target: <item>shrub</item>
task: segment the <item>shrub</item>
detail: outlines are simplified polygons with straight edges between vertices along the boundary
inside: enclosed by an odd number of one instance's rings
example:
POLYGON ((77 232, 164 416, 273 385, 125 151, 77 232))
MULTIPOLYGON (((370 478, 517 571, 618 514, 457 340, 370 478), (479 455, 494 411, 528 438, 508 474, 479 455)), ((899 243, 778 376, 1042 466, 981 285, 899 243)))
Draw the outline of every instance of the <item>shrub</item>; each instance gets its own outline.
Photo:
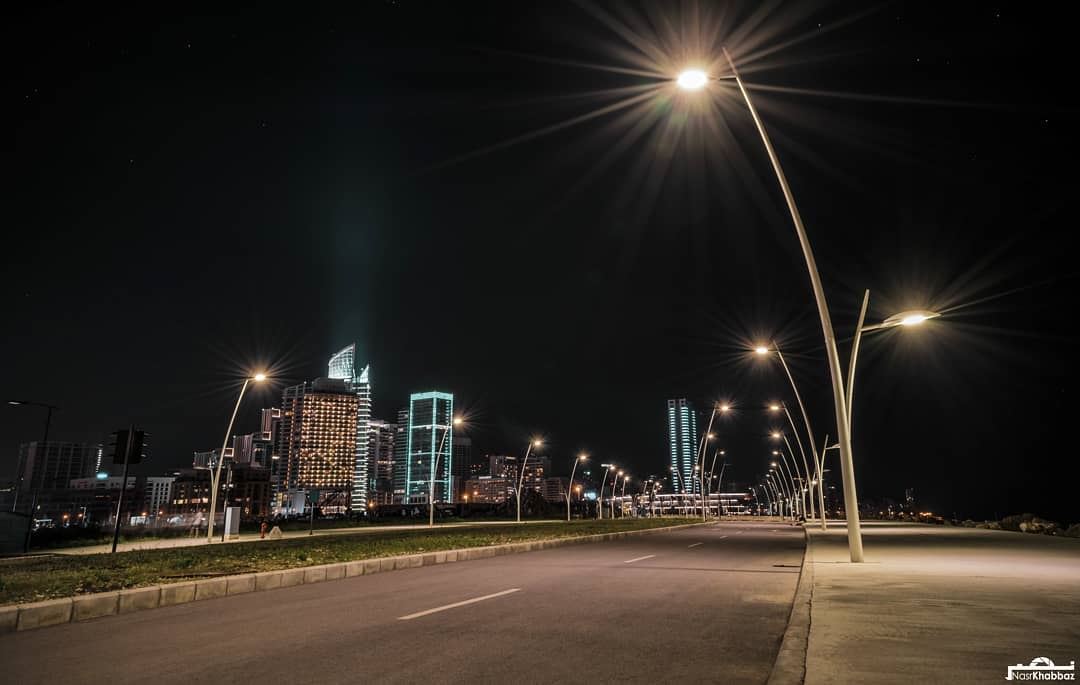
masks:
POLYGON ((1034 516, 1031 520, 1020 522, 1019 527, 1022 532, 1031 533, 1053 535, 1060 529, 1059 525, 1055 522, 1042 519, 1034 516))
POLYGON ((1007 516, 1001 520, 1000 524, 1002 529, 1016 532, 1020 532, 1021 528, 1020 524, 1036 518, 1034 514, 1028 513, 1021 514, 1007 516))

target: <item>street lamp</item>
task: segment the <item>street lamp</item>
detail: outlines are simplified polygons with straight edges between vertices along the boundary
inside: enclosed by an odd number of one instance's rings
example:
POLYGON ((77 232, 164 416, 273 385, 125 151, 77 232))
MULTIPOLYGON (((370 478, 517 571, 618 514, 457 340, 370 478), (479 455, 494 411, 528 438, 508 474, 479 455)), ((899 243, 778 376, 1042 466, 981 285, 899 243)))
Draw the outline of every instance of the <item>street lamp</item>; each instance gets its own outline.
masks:
POLYGON ((777 461, 770 462, 771 469, 770 470, 774 481, 782 491, 788 504, 789 514, 793 515, 794 505, 794 493, 789 484, 785 479, 785 475, 777 461))
POLYGON ((567 490, 567 522, 570 522, 571 518, 571 493, 573 489, 573 481, 577 466, 579 463, 587 460, 587 455, 584 453, 580 453, 573 461, 572 470, 569 483, 567 490))
POLYGON ((461 426, 464 422, 461 417, 454 417, 451 421, 451 423, 446 425, 436 453, 431 461, 432 467, 429 482, 429 527, 433 527, 434 523, 434 493, 435 481, 440 458, 448 434, 453 426, 461 426))
MULTIPOLYGON (((27 530, 24 539, 24 553, 29 553, 35 520, 39 487, 40 481, 44 479, 45 473, 45 460, 47 453, 47 446, 51 424, 52 413, 60 408, 54 405, 26 400, 9 400, 8 404, 14 406, 32 406, 46 409, 46 417, 43 438, 39 448, 42 453, 41 479, 35 482, 31 471, 31 504, 27 530)), ((19 479, 16 485, 12 505, 12 512, 15 512, 19 493, 24 475, 19 473, 19 479)))
MULTIPOLYGON (((788 367, 779 346, 774 341, 773 348, 788 379, 800 409, 808 437, 816 471, 821 472, 821 462, 816 448, 808 413, 803 403, 792 373, 788 367)), ((798 431, 794 429, 794 424, 785 404, 781 404, 796 435, 798 443, 802 449, 801 438, 798 437, 798 431)), ((768 355, 771 350, 765 346, 757 346, 754 351, 760 356, 768 355)), ((823 492, 818 491, 819 508, 824 511, 824 501, 823 492)), ((850 516, 848 520, 849 538, 849 548, 851 548, 851 521, 850 516)), ((823 515, 821 522, 822 531, 826 529, 826 523, 823 515)), ((858 538, 860 555, 861 555, 861 532, 858 538)), ((858 525, 858 516, 856 512, 856 528, 858 525)), ((811 500, 813 496, 811 492, 811 500)))
POLYGON ((708 83, 709 77, 705 72, 697 69, 690 69, 682 72, 677 78, 677 83, 681 89, 693 91, 701 90, 708 83))
MULTIPOLYGON (((800 473, 798 467, 798 463, 794 458, 794 453, 788 440, 785 434, 779 431, 773 431, 771 435, 772 439, 782 439, 789 452, 792 452, 792 464, 794 464, 794 468, 790 465, 788 465, 789 470, 793 470, 796 476, 801 478, 804 474, 808 483, 810 480, 810 476, 809 469, 804 456, 803 458, 804 466, 804 472, 800 473)), ((804 514, 806 510, 806 503, 801 490, 800 491, 799 502, 804 514)), ((811 495, 810 503, 811 519, 813 516, 813 500, 811 495)), ((778 454, 784 455, 783 451, 777 451, 778 454)), ((786 456, 784 456, 785 461, 786 463, 786 456)))
MULTIPOLYGON (((732 58, 726 48, 721 49, 758 131, 786 201, 808 270, 822 328, 825 350, 830 373, 836 419, 838 429, 845 502, 847 507, 849 551, 851 562, 862 562, 864 558, 860 526, 857 510, 857 497, 846 403, 842 374, 836 340, 823 286, 812 249, 793 195, 762 121, 750 98, 732 58)), ((710 78, 703 71, 698 76, 689 70, 679 75, 678 82, 680 87, 689 90, 702 90, 710 78)))
POLYGON ((597 509, 597 518, 602 520, 602 503, 604 490, 608 473, 614 471, 617 467, 613 464, 601 464, 602 467, 606 467, 602 481, 601 487, 598 494, 597 509))
MULTIPOLYGON (((696 461, 702 472, 704 471, 705 451, 706 442, 716 437, 712 430, 713 423, 718 411, 723 414, 728 413, 731 409, 731 405, 726 402, 714 402, 712 408, 709 421, 705 433, 702 435, 696 457, 696 461)), ((704 487, 701 489, 703 517, 705 519, 704 487)), ((692 489, 692 480, 691 482, 691 491, 692 489)))
POLYGON ((775 508, 777 515, 783 517, 783 509, 784 495, 779 492, 779 489, 773 477, 773 473, 771 470, 766 473, 764 483, 769 486, 774 497, 776 506, 775 508))
POLYGON ((521 511, 522 489, 523 480, 525 473, 525 469, 527 465, 527 461, 533 447, 541 447, 542 441, 538 439, 534 439, 529 442, 520 471, 517 492, 517 522, 521 523, 521 511))
POLYGON ((613 484, 610 503, 611 505, 611 518, 614 519, 614 505, 615 489, 617 485, 619 477, 625 473, 621 470, 619 470, 613 480, 613 484))
MULTIPOLYGON (((769 409, 774 412, 783 409, 796 440, 804 466, 804 471, 809 475, 809 470, 804 447, 799 432, 794 423, 793 418, 785 403, 781 401, 779 404, 773 403, 769 405, 769 409)), ((810 516, 811 519, 815 517, 814 498, 814 490, 812 485, 809 492, 810 516)), ((811 434, 810 440, 816 468, 820 468, 819 460, 815 450, 812 436, 811 434)), ((822 512, 824 518, 823 503, 823 495, 819 493, 820 504, 819 508, 822 512)), ((791 452, 791 447, 785 436, 784 440, 788 447, 791 452)), ((823 518, 821 523, 823 531, 825 528, 825 522, 823 518)))
POLYGON ((857 357, 863 332, 872 332, 897 327, 916 327, 924 324, 927 320, 939 317, 939 313, 928 310, 911 310, 903 311, 888 317, 879 324, 863 326, 871 292, 866 289, 853 341, 847 379, 846 400, 848 422, 850 428, 852 419, 852 413, 853 391, 857 357))
MULTIPOLYGON (((213 530, 216 507, 217 492, 220 482, 221 468, 225 456, 225 452, 235 419, 247 387, 251 381, 264 382, 268 377, 260 371, 253 376, 245 378, 226 431, 211 482, 211 493, 209 510, 207 543, 213 543, 213 530)), ((226 508, 228 503, 226 496, 225 501, 226 508)))

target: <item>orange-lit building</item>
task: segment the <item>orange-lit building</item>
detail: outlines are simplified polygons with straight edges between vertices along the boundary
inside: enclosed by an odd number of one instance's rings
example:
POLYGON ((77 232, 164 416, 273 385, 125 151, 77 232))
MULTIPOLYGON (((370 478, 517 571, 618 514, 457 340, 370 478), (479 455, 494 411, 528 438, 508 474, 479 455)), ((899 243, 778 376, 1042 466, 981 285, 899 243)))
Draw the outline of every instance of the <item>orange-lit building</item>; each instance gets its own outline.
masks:
POLYGON ((288 487, 345 493, 345 502, 352 489, 355 465, 357 427, 358 397, 346 380, 320 378, 312 382, 286 388, 283 394, 277 453, 285 463, 285 479, 288 487))

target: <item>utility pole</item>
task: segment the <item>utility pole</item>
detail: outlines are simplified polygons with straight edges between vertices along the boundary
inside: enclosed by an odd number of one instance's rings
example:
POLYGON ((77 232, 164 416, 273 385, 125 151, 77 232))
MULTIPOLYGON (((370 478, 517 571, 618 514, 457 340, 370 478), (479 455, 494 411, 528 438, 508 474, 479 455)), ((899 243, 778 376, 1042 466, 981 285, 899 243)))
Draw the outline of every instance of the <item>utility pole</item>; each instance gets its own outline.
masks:
POLYGON ((115 553, 117 549, 118 539, 120 528, 121 513, 123 506, 129 467, 132 449, 135 438, 135 427, 131 425, 127 431, 118 431, 117 436, 117 450, 121 450, 120 440, 123 440, 123 466, 121 484, 115 517, 111 553, 115 553))

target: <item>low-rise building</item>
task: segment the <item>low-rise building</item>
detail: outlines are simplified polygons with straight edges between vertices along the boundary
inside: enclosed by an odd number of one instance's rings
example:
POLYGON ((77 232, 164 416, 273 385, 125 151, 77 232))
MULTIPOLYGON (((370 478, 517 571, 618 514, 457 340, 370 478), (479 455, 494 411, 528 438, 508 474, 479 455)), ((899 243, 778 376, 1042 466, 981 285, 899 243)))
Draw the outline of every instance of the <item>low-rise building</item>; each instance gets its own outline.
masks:
POLYGON ((463 500, 472 503, 502 503, 507 501, 512 495, 516 484, 509 478, 482 476, 477 478, 466 480, 461 494, 463 500))

